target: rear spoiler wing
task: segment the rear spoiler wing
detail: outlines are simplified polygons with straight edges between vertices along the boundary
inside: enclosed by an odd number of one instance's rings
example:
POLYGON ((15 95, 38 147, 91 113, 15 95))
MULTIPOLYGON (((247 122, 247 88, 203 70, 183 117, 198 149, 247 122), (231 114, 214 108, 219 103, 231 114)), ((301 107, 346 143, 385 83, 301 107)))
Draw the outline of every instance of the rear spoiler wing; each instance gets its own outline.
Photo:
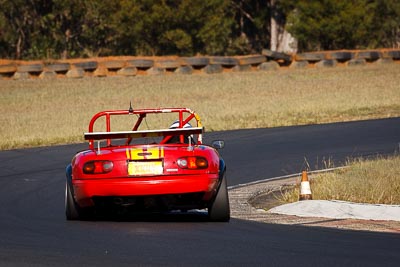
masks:
POLYGON ((204 129, 205 128, 199 127, 193 128, 187 128, 165 129, 156 130, 134 131, 127 131, 105 132, 90 132, 84 133, 85 140, 102 140, 113 139, 134 138, 157 137, 176 136, 183 135, 202 134, 204 129))

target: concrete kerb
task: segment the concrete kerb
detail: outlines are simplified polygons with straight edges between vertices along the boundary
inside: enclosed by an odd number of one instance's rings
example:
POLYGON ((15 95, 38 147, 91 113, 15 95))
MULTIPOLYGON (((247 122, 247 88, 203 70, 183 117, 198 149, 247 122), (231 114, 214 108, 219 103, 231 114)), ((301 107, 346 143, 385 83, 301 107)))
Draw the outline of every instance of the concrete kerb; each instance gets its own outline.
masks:
MULTIPOLYGON (((284 187, 294 185, 300 181, 301 173, 297 173, 268 179, 264 179, 244 184, 240 184, 228 187, 232 218, 266 223, 320 227, 324 227, 347 230, 373 231, 380 232, 400 233, 400 222, 396 221, 348 219, 334 219, 319 217, 301 217, 294 215, 288 215, 272 213, 260 208, 257 208, 250 204, 251 200, 263 195, 270 195, 274 192, 280 191, 284 187)), ((342 169, 348 167, 344 167, 334 168, 309 172, 310 176, 321 173, 342 169)))
MULTIPOLYGON (((229 193, 229 197, 231 204, 231 212, 233 217, 244 219, 249 219, 254 218, 254 216, 258 217, 260 211, 255 208, 249 203, 249 199, 253 198, 259 195, 278 191, 284 186, 295 185, 302 173, 293 174, 282 176, 250 182, 245 184, 240 184, 228 187, 229 193)), ((314 174, 326 172, 344 168, 347 167, 338 167, 340 168, 335 168, 313 171, 309 171, 310 177, 314 174)), ((262 214, 266 214, 264 210, 262 210, 262 214)))

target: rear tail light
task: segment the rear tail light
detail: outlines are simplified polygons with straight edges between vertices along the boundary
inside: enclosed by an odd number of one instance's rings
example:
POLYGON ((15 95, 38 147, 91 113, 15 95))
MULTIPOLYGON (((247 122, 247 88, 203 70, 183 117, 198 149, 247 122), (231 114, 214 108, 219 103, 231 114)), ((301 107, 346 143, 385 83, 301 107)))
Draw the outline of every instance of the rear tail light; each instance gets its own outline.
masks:
POLYGON ((83 167, 83 172, 86 174, 102 174, 111 172, 113 168, 113 162, 111 161, 88 161, 90 162, 86 162, 83 167))
POLYGON ((180 168, 185 169, 204 169, 208 168, 208 163, 206 159, 202 157, 196 157, 192 156, 194 157, 186 157, 180 158, 177 160, 177 164, 180 168))

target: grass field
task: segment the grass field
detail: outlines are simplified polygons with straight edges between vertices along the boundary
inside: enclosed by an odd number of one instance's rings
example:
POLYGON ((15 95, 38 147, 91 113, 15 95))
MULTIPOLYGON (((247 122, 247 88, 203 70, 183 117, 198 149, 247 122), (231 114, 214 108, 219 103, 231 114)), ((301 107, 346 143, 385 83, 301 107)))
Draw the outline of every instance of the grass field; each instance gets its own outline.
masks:
POLYGON ((225 130, 244 128, 270 127, 382 118, 400 116, 400 63, 389 65, 372 65, 358 68, 340 67, 329 69, 311 69, 293 70, 289 69, 269 72, 226 73, 214 75, 201 74, 191 75, 177 75, 97 78, 42 80, 38 79, 26 80, 0 80, 0 124, 0 150, 34 146, 83 142, 83 132, 87 131, 88 123, 93 114, 101 110, 118 109, 128 109, 130 100, 135 108, 147 108, 185 106, 195 110, 201 117, 207 131, 225 130))
MULTIPOLYGON (((336 171, 315 175, 310 184, 311 184, 313 199, 326 200, 332 200, 330 199, 362 203, 400 205, 400 155, 388 158, 381 158, 374 160, 368 160, 356 159, 348 163, 348 168, 335 170, 336 171)), ((297 201, 299 197, 299 185, 294 188, 285 192, 281 195, 276 196, 284 203, 297 201)))

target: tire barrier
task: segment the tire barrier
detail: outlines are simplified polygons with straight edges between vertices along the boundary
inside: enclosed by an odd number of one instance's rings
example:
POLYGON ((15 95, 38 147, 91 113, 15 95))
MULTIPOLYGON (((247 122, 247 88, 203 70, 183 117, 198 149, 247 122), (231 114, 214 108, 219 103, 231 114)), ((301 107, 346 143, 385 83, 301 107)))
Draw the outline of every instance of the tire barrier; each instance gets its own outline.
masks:
POLYGON ((161 75, 165 73, 166 73, 166 68, 163 68, 154 66, 147 70, 147 74, 150 75, 161 75))
POLYGON ((44 79, 55 79, 57 76, 56 72, 48 70, 41 72, 41 75, 40 73, 39 78, 44 79))
POLYGON ((305 60, 302 60, 298 61, 294 61, 290 64, 290 68, 299 69, 308 67, 310 63, 308 63, 310 62, 305 60))
POLYGON ((142 59, 138 58, 140 59, 134 59, 126 61, 126 64, 129 66, 135 67, 139 69, 144 69, 146 70, 152 68, 154 65, 154 60, 146 59, 142 59))
POLYGON ((92 71, 96 70, 98 66, 98 62, 96 61, 85 61, 79 62, 80 61, 71 64, 74 66, 74 67, 83 69, 85 71, 92 71))
POLYGON ((84 76, 84 70, 81 68, 72 68, 74 69, 70 69, 66 74, 66 77, 71 78, 83 78, 84 76))
POLYGON ((337 61, 333 59, 325 59, 320 61, 316 63, 315 62, 315 66, 319 68, 330 67, 336 67, 337 65, 337 61))
POLYGON ((41 73, 43 70, 43 66, 45 66, 41 63, 34 63, 30 64, 22 64, 17 67, 17 72, 24 73, 41 73))
POLYGON ((182 57, 180 61, 182 65, 189 66, 190 66, 195 69, 200 69, 210 64, 210 59, 207 57, 182 57))
POLYGON ((330 58, 337 61, 338 62, 342 63, 350 60, 354 58, 355 53, 354 52, 344 51, 340 51, 336 52, 332 52, 330 55, 330 58))
POLYGON ((175 70, 175 73, 182 74, 191 74, 193 73, 193 69, 192 66, 184 65, 182 66, 181 66, 175 70))
POLYGON ((17 65, 14 63, 6 63, 2 65, 0 65, 0 75, 1 75, 5 74, 4 75, 12 73, 15 73, 17 70, 17 65))
POLYGON ((233 57, 225 57, 219 56, 217 57, 211 57, 210 60, 210 64, 216 65, 220 65, 226 68, 232 68, 237 65, 239 64, 239 60, 233 57))
POLYGON ((259 65, 258 68, 260 70, 265 71, 278 70, 280 68, 279 64, 275 61, 267 61, 269 62, 264 62, 259 65))
POLYGON ((298 61, 306 61, 310 63, 318 62, 325 59, 326 57, 325 53, 321 52, 320 53, 316 52, 312 52, 314 53, 303 53, 295 55, 295 60, 298 61))
POLYGON ((370 64, 387 64, 400 63, 400 49, 353 50, 322 51, 302 53, 292 55, 264 49, 261 54, 238 56, 205 56, 183 57, 172 56, 164 57, 140 57, 128 56, 82 59, 31 61, 10 60, 0 59, 0 79, 29 79, 36 78, 43 79, 68 78, 99 77, 117 76, 128 77, 143 75, 188 74, 217 74, 225 72, 272 71, 287 68, 329 68, 342 66, 347 67, 364 66, 370 64))
POLYGON ((266 56, 267 60, 270 61, 270 60, 278 62, 279 64, 283 66, 287 66, 291 64, 293 62, 291 61, 297 60, 292 58, 296 56, 297 55, 293 56, 280 52, 272 51, 271 50, 263 49, 262 51, 262 55, 266 56))
POLYGON ((237 72, 241 72, 250 71, 252 70, 252 66, 248 64, 249 65, 237 65, 232 68, 232 71, 237 72))
POLYGON ((49 71, 54 71, 56 73, 66 74, 71 67, 69 63, 64 63, 60 62, 58 63, 52 63, 45 65, 45 69, 49 71))
POLYGON ((204 69, 203 67, 203 72, 208 74, 212 74, 221 73, 223 72, 223 68, 222 65, 216 64, 211 64, 207 65, 204 69))
POLYGON ((381 58, 377 60, 376 63, 379 64, 390 64, 394 63, 394 62, 393 58, 381 58))
POLYGON ((136 76, 138 71, 136 67, 130 66, 126 66, 128 67, 124 67, 116 71, 117 75, 122 76, 136 76))
POLYGON ((358 66, 363 66, 367 64, 367 61, 365 59, 361 58, 359 59, 352 59, 346 62, 346 65, 351 67, 358 66))

